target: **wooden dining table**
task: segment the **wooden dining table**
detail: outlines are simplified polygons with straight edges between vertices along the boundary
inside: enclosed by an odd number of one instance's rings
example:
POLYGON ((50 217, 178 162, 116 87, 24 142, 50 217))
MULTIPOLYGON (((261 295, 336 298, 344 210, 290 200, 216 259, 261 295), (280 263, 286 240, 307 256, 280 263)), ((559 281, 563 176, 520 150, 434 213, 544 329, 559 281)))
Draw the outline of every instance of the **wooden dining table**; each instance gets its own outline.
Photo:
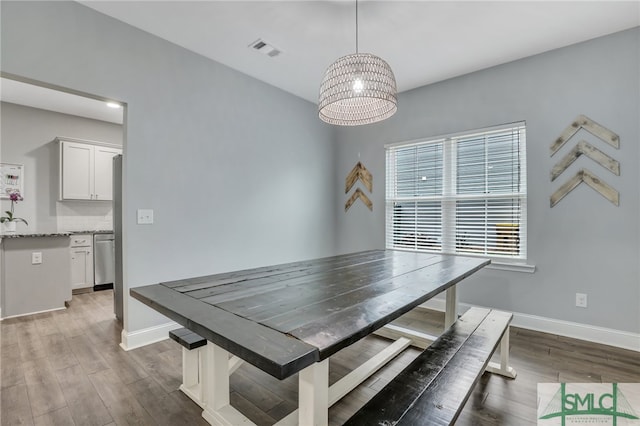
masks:
POLYGON ((236 357, 279 379, 284 379, 297 373, 299 385, 299 408, 276 424, 322 425, 328 424, 328 408, 412 343, 411 339, 402 337, 339 381, 329 386, 329 356, 373 333, 381 330, 392 321, 442 292, 446 293, 445 327, 457 319, 456 284, 490 263, 489 259, 391 250, 373 250, 324 258, 179 280, 134 288, 129 291, 133 297, 208 340, 203 376, 205 396, 203 417, 212 424, 253 424, 229 403, 229 358, 236 357))

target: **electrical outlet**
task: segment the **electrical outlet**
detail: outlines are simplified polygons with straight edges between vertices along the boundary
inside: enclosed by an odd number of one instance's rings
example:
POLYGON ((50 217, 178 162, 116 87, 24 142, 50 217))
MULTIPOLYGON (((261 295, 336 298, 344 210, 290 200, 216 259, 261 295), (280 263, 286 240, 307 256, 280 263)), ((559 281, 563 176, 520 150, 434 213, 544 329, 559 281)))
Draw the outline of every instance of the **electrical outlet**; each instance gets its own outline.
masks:
POLYGON ((576 293, 576 300, 575 304, 577 308, 578 307, 587 308, 587 294, 580 293, 576 293))
POLYGON ((34 265, 43 263, 42 262, 42 253, 40 252, 33 252, 32 255, 32 264, 34 265))
POLYGON ((137 224, 153 224, 154 222, 154 211, 151 209, 138 209, 137 212, 137 224))

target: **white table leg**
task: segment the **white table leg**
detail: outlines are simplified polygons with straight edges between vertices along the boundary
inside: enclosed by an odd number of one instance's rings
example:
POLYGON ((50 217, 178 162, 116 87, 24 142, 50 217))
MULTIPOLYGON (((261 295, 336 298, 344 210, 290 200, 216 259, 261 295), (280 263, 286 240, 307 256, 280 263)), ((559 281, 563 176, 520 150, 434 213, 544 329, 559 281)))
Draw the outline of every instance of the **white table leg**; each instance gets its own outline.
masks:
POLYGON ((458 315, 458 301, 457 294, 456 285, 453 285, 446 290, 446 300, 445 321, 444 326, 445 330, 449 328, 457 319, 458 315))
MULTIPOLYGON (((391 344, 332 385, 328 389, 328 407, 332 406, 370 377, 381 368, 392 360, 411 344, 411 340, 401 337, 398 340, 391 344)), ((299 410, 295 410, 274 425, 275 426, 303 426, 305 425, 300 418, 299 410)))
POLYGON ((214 425, 236 426, 243 425, 254 425, 251 421, 230 405, 229 384, 229 353, 225 350, 209 341, 205 348, 205 358, 203 376, 205 407, 202 415, 205 420, 214 425))
POLYGON ((312 426, 324 426, 328 424, 328 410, 329 406, 328 401, 329 391, 328 366, 329 360, 325 359, 306 368, 299 372, 299 425, 312 426))
POLYGON ((206 406, 212 410, 217 410, 229 404, 229 375, 228 370, 229 356, 228 352, 211 342, 207 342, 205 353, 206 360, 204 364, 205 370, 203 374, 207 379, 203 381, 207 389, 205 390, 206 399, 206 406))

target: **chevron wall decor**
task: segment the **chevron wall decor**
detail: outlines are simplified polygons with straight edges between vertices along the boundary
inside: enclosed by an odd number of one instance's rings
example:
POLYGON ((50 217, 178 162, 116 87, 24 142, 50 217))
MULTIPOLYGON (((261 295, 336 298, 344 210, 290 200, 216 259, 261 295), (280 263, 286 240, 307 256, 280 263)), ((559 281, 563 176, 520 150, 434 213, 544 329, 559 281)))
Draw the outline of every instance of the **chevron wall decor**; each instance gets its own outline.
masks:
MULTIPOLYGON (((359 160, 358 162, 347 176, 345 180, 345 194, 347 194, 359 180, 371 194, 373 187, 373 176, 359 160)), ((359 199, 372 211, 373 207, 373 203, 365 193, 358 187, 345 204, 345 212, 348 211, 355 201, 359 199)))
POLYGON ((600 139, 617 149, 619 148, 619 136, 610 130, 600 125, 584 115, 579 115, 574 121, 573 123, 566 128, 551 146, 551 157, 573 136, 581 129, 583 128, 599 138, 600 139))
MULTIPOLYGON (((569 166, 581 156, 584 155, 615 175, 620 176, 620 163, 616 160, 582 139, 563 157, 554 166, 551 172, 551 182, 555 181, 569 166)), ((585 183, 615 205, 619 207, 619 192, 599 178, 589 170, 582 168, 552 194, 550 201, 551 207, 554 206, 580 184, 585 183)), ((618 135, 605 127, 600 125, 584 115, 580 115, 562 133, 551 146, 551 156, 557 153, 562 147, 567 142, 581 129, 586 130, 613 147, 619 149, 620 140, 618 135)))
POLYGON ((604 182, 587 169, 580 169, 573 177, 562 185, 551 197, 551 208, 555 205, 571 191, 583 182, 595 190, 611 202, 617 206, 619 205, 619 192, 604 182))
POLYGON ((350 208, 357 199, 359 199, 372 211, 373 206, 372 202, 360 188, 357 188, 345 204, 345 213, 350 208))
POLYGON ((620 166, 619 162, 596 148, 592 145, 582 139, 577 145, 554 166, 551 173, 551 180, 553 181, 562 173, 578 158, 583 154, 618 176, 620 175, 620 166))

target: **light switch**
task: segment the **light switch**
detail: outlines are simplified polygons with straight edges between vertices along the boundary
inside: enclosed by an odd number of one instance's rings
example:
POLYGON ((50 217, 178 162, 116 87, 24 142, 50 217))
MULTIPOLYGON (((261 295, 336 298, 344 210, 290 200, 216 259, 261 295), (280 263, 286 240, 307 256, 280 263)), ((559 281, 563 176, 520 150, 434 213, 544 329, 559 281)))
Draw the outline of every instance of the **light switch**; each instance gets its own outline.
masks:
POLYGON ((40 252, 33 252, 32 255, 32 264, 34 265, 43 263, 42 262, 42 253, 40 252))
POLYGON ((154 223, 154 219, 153 217, 154 213, 153 209, 138 209, 137 212, 137 224, 152 224, 154 223))

